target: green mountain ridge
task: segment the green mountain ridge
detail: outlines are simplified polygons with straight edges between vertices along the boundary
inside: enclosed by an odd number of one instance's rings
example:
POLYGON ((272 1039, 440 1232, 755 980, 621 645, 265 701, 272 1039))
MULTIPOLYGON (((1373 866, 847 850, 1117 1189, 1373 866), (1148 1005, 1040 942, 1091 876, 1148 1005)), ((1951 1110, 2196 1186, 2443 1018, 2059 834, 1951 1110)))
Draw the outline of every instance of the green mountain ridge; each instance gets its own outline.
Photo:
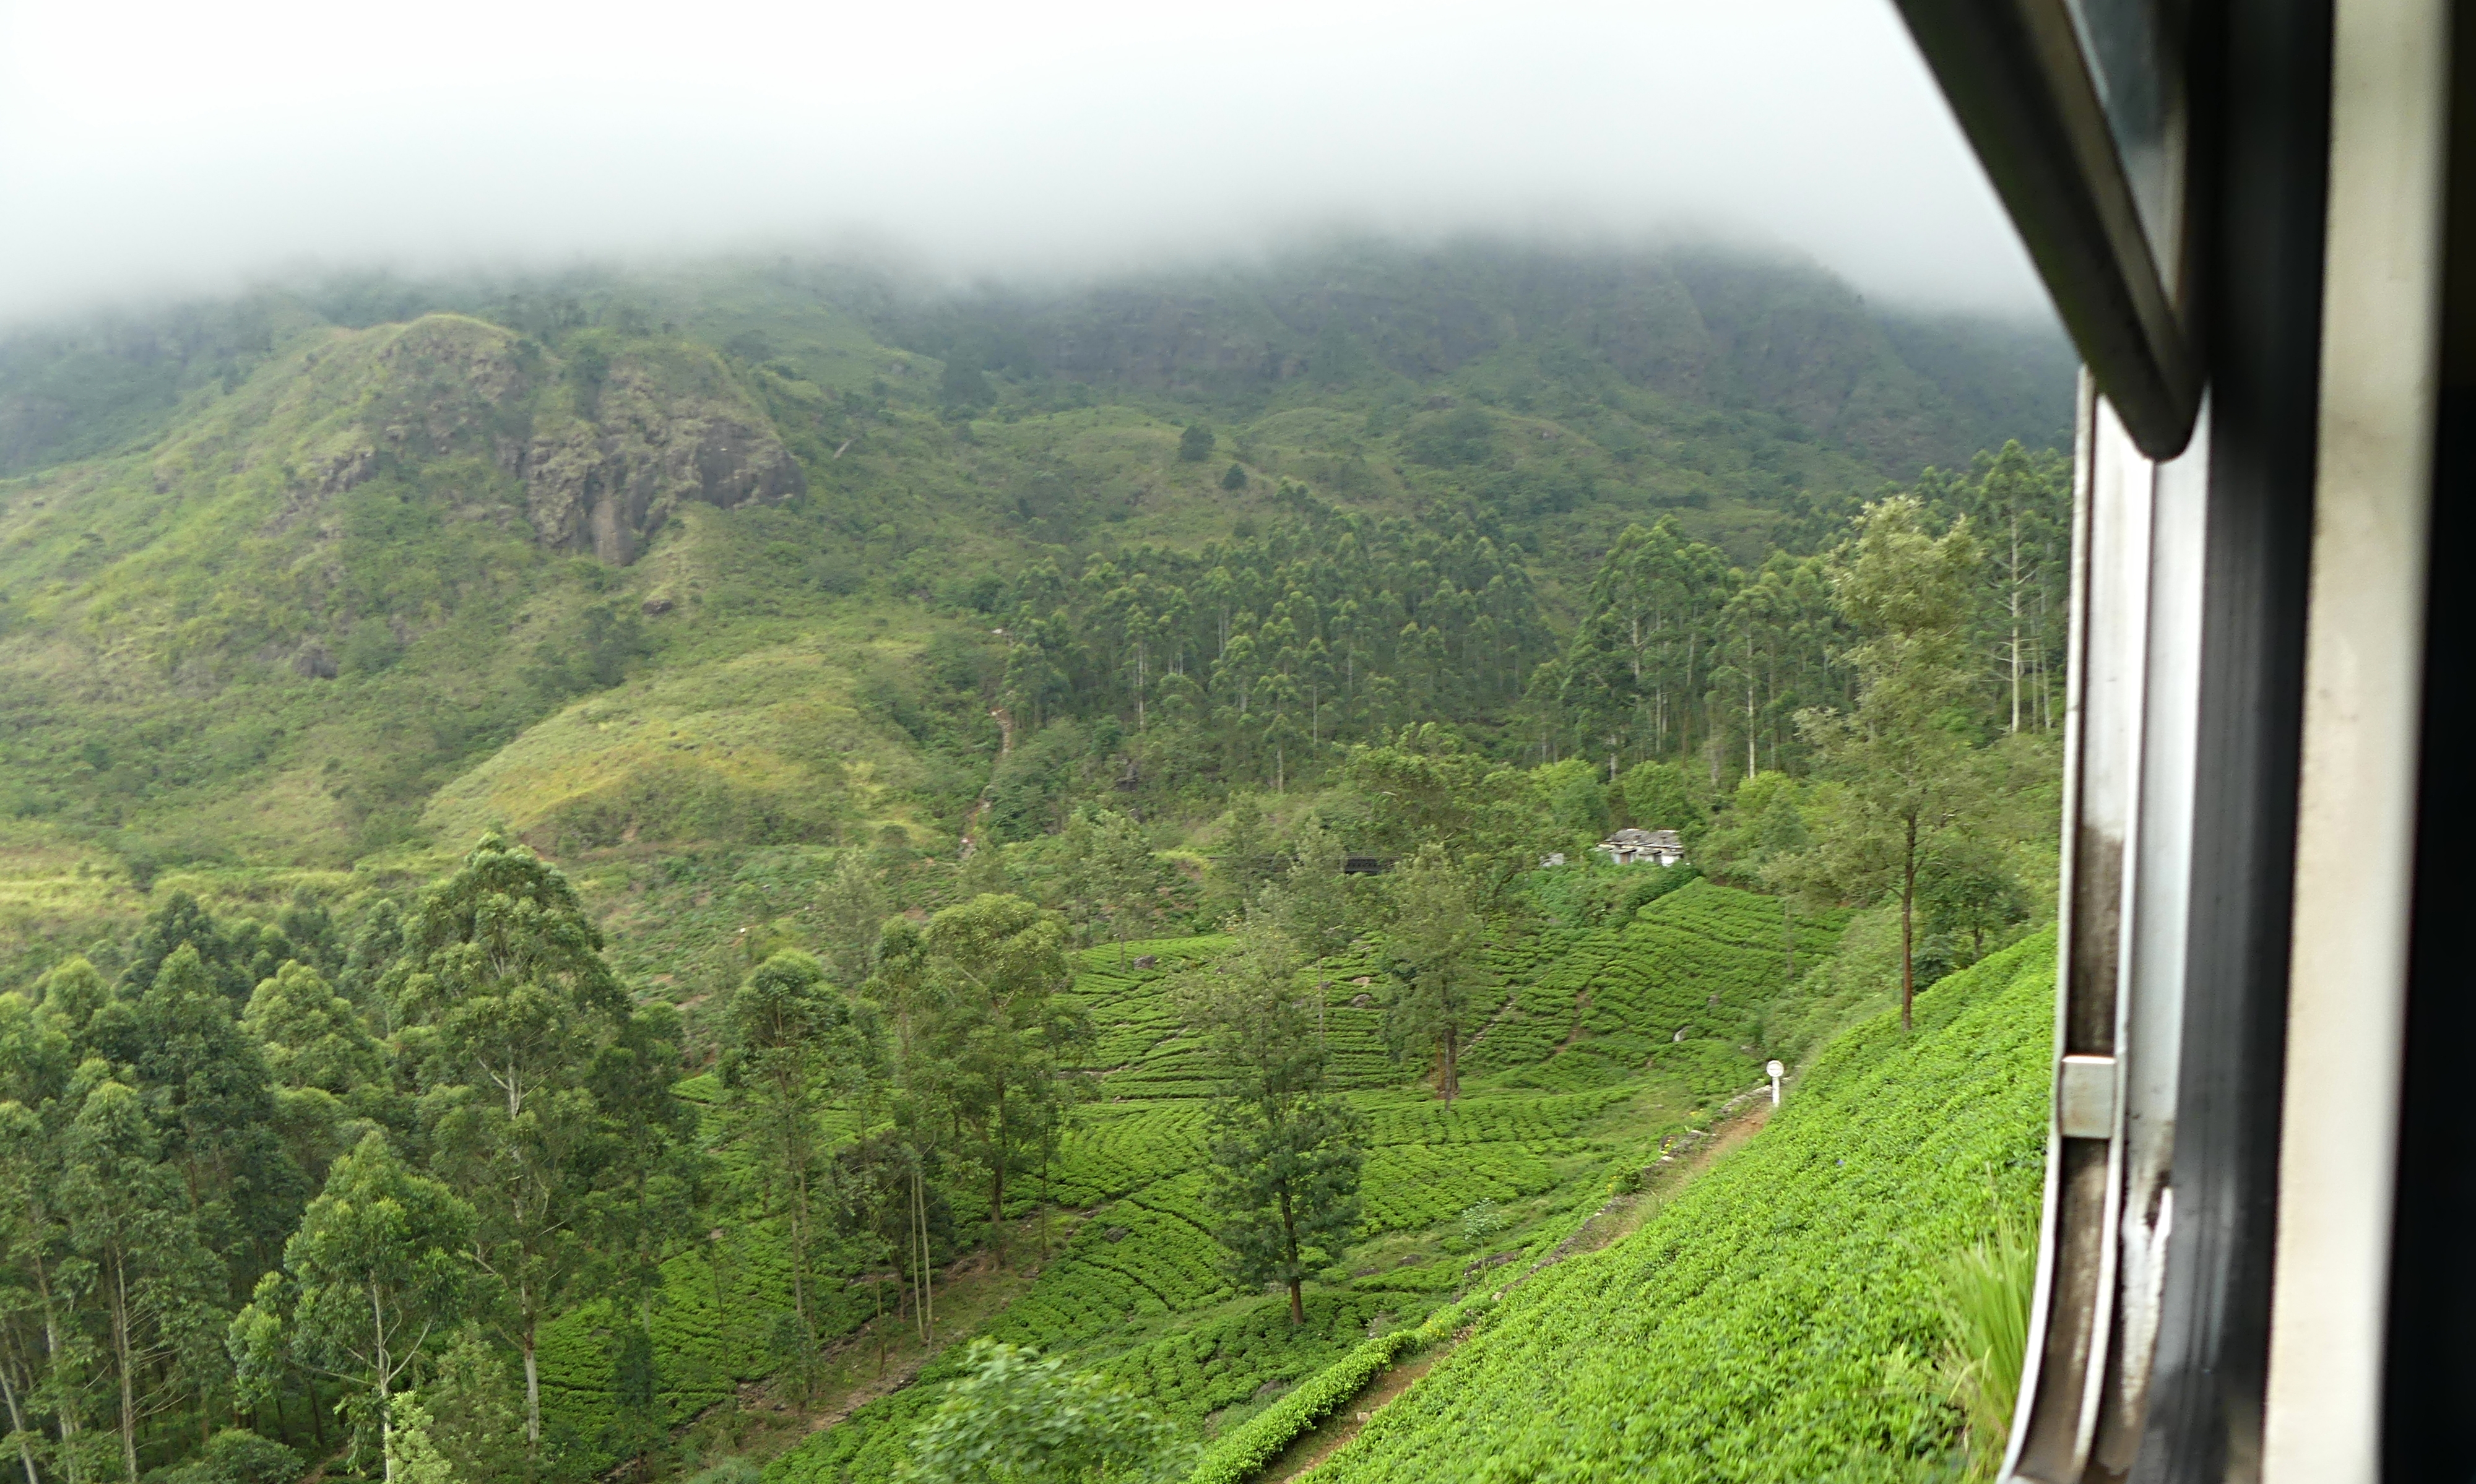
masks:
POLYGON ((1895 320, 1815 270, 1705 255, 1584 254, 1466 242, 1429 251, 1365 243, 1215 273, 1144 277, 1080 290, 924 292, 883 273, 781 261, 468 284, 364 280, 0 340, 0 912, 19 938, 142 911, 144 884, 165 870, 207 893, 287 890, 290 874, 435 860, 494 821, 556 851, 875 838, 891 827, 931 851, 953 838, 1000 751, 985 695, 1006 661, 1012 583, 1137 547, 1199 556, 1308 511, 1401 524, 1400 581, 1414 582, 1413 533, 1462 531, 1523 566, 1541 606, 1507 662, 1541 654, 1620 530, 1662 514, 1742 561, 1826 538, 1858 496, 2011 435, 2037 440, 2065 415, 2060 344, 1996 327, 1895 320), (1209 458, 1180 458, 1180 426, 1212 424, 1209 458))

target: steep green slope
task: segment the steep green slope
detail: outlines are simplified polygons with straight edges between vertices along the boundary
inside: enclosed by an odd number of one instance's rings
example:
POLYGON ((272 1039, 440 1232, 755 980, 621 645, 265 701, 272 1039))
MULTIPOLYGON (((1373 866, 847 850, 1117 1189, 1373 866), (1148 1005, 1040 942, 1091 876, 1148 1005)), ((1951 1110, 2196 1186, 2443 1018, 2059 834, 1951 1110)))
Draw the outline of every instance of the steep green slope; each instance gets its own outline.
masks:
MULTIPOLYGON (((1784 432, 1896 466, 1962 460, 2006 425, 2050 431, 2069 416, 2062 393, 2069 364, 2047 358, 2044 384, 2013 383, 1993 395, 1966 362, 1971 336, 1944 332, 1923 366, 1908 362, 1897 346, 1922 340, 1915 321, 1877 315, 1847 285, 1807 263, 1705 251, 1545 251, 1512 242, 1466 239, 1419 249, 1378 240, 1345 241, 1221 270, 1148 274, 1057 292, 997 288, 967 297, 862 299, 853 288, 816 276, 771 275, 782 289, 805 285, 859 304, 885 339, 1009 378, 1132 387, 1253 415, 1354 384, 1377 392, 1454 380, 1489 402, 1549 402, 1610 380, 1682 403, 1775 412, 1784 432)), ((2002 359, 2038 352, 2016 342, 2002 359)))
POLYGON ((1927 1478, 1951 1445, 1957 1421, 1936 1371, 1936 1264, 2008 1215, 2022 1218, 2037 1202, 2046 1108, 2054 947, 2050 934, 2022 943, 1938 984, 1918 1002, 1918 1031, 1907 1037, 1885 1016, 1834 1041, 1766 1130, 1622 1243, 1556 1267, 1507 1298, 1477 1331, 1317 1472, 1334 1484, 1453 1480, 1757 1481, 1927 1478))
POLYGON ((712 354, 682 345, 630 346, 581 385, 585 346, 564 363, 481 321, 438 316, 364 332, 318 332, 145 452, 0 485, 0 585, 10 595, 0 666, 12 817, 139 836, 154 859, 337 864, 406 838, 430 789, 577 691, 609 683, 644 646, 614 571, 686 506, 778 502, 803 484, 796 463, 712 354))
POLYGON ((231 302, 98 314, 80 322, 22 329, 0 336, 0 476, 112 452, 161 433, 194 397, 226 392, 241 382, 282 344, 320 322, 320 313, 288 295, 259 292, 231 302))
MULTIPOLYGON (((1469 1065, 1476 1072, 1503 1069, 1497 1085, 1573 1087, 1619 1079, 1646 1062, 1688 1079, 1702 1093, 1742 1086, 1755 1076, 1761 1058, 1752 1054, 1760 1013, 1790 977, 1791 928, 1777 900, 1696 881, 1653 902, 1621 924, 1587 930, 1552 929, 1518 945, 1504 956, 1502 973, 1513 990, 1505 1008, 1470 1049, 1469 1065)), ((1844 915, 1837 912, 1796 928, 1795 952, 1810 958, 1830 952, 1844 915)))

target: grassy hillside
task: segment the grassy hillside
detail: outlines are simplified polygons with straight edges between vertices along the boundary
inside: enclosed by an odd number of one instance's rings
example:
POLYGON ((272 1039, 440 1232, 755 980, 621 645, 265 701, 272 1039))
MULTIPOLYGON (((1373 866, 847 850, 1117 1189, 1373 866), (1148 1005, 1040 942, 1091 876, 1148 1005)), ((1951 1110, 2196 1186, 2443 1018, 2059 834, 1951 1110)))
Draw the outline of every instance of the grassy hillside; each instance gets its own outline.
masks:
MULTIPOLYGON (((667 1258, 649 1314, 660 1418, 681 1433, 686 1455, 787 1448, 768 1475, 792 1482, 890 1479, 916 1423, 954 1373, 961 1340, 979 1333, 1062 1354, 1109 1375, 1201 1441, 1224 1436, 1374 1333, 1410 1327, 1507 1263, 1537 1259, 1606 1200, 1611 1178, 1656 1163, 1664 1138, 1707 1121, 1718 1102, 1760 1079, 1758 1048, 1736 1045, 1737 1018, 1676 1043, 1657 1001, 1613 1001, 1573 1045, 1499 1049, 1463 1099, 1447 1107, 1387 1054, 1354 970, 1379 972, 1374 952, 1306 970, 1325 990, 1332 1063, 1370 1123, 1361 1228, 1351 1251, 1307 1290, 1308 1325, 1291 1328, 1284 1297, 1233 1290, 1201 1202, 1205 1081, 1167 1000, 1171 979, 1226 946, 1208 937, 1145 941, 1080 951, 1074 992, 1095 1019, 1099 1097, 1080 1110, 1046 1176, 1024 1180, 1010 1200, 1016 1273, 970 1257, 940 1277, 938 1351, 903 1341, 909 1323, 879 1319, 864 1265, 846 1263, 823 1326, 845 1347, 837 1374, 862 1404, 846 1420, 809 1437, 807 1416, 747 1403, 783 1396, 770 1324, 788 1305, 780 1223, 759 1204, 716 1207, 714 1231, 667 1258), (871 1354, 891 1333, 900 1389, 876 1397, 871 1354), (1036 1258, 1045 1226, 1054 1249, 1036 1258)), ((1718 994, 1738 1018, 1785 984, 1763 921, 1776 906, 1746 893, 1699 884, 1662 897, 1628 921, 1544 939, 1522 936, 1500 953, 1509 1026, 1536 984, 1664 985, 1661 996, 1701 1003, 1718 994)), ((547 1430, 571 1467, 598 1470, 619 1460, 613 1317, 597 1306, 567 1314, 545 1332, 542 1348, 547 1430)), ((710 1118, 706 1138, 727 1173, 744 1160, 710 1118)), ((682 1094, 707 1107, 719 1090, 709 1075, 683 1083, 682 1094)))
POLYGON ((1142 548, 1195 556, 1314 508, 1399 526, 1374 575, 1418 605, 1422 541, 1479 542, 1518 562, 1525 615, 1501 616, 1514 672, 1543 654, 1617 530, 1663 512, 1744 562, 1827 538, 1853 498, 2011 436, 2044 442, 2063 422, 2069 376, 2044 338, 2002 327, 1884 319, 1813 269, 1699 255, 1574 255, 1480 242, 1419 251, 1363 242, 1217 273, 1125 280, 1073 290, 945 292, 848 266, 731 263, 488 284, 357 279, 211 306, 12 333, 0 350, 0 932, 39 960, 127 925, 167 870, 240 907, 276 874, 436 863, 493 821, 557 853, 876 842, 892 826, 922 847, 953 839, 1002 745, 989 706, 1014 636, 990 632, 1051 567, 1072 579, 1089 557, 1142 548), (1209 424, 1205 458, 1181 458, 1181 427, 1209 424))
POLYGON ((1919 1001, 1917 1032, 1904 1037, 1887 1015, 1840 1037, 1820 1056, 1765 1131, 1621 1244, 1561 1265, 1513 1293, 1466 1342, 1320 1469, 1316 1477, 1344 1484, 1382 1481, 1922 1479, 1938 1475, 1958 1425, 1938 1363, 1938 1264, 2008 1216, 2024 1221, 2037 1203, 2047 1102, 2053 952, 2050 935, 2022 943, 1940 983, 1919 1001))

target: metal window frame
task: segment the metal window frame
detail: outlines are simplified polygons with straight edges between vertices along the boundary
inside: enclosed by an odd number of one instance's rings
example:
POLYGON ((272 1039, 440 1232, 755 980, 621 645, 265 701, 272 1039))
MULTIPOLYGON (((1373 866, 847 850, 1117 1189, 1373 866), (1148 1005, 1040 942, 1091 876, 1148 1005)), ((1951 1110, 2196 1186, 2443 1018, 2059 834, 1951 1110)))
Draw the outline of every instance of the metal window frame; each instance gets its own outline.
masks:
POLYGON ((2049 1484, 2128 1474, 2139 1457, 2161 1331, 2174 1212, 2172 1171, 2180 1080, 2201 735, 2201 662, 2212 448, 2206 408, 2181 458, 2151 461, 2085 376, 2076 446, 2071 647, 2066 730, 2065 857, 2056 1015, 2056 1067, 2030 1348, 2005 1462, 2005 1476, 2049 1484))
POLYGON ((2066 0, 1898 0, 1907 23, 2040 271, 2088 367, 2141 452, 2156 460, 2181 454, 2199 415, 2204 368, 2180 299, 2195 235, 2185 230, 2170 251, 2176 260, 2162 265, 2153 251, 2066 0))
POLYGON ((2067 738, 2067 822, 2055 1106, 2030 1348, 2006 1476, 2041 1480, 2255 1480, 2262 1459, 2288 986, 2323 293, 2332 0, 2250 0, 2190 11, 2179 232, 2165 269, 2152 255, 2065 0, 1899 0, 1912 30, 2016 223, 2090 369, 2077 442, 2074 696, 2067 738))

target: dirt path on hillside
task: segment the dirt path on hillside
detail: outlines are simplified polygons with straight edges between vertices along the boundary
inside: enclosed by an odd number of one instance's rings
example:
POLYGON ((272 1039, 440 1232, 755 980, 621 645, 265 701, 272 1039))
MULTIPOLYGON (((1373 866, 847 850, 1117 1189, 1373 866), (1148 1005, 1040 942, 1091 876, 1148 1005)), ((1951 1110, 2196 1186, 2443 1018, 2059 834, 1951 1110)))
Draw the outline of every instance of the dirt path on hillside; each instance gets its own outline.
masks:
POLYGON ((1355 1436, 1378 1410, 1408 1389, 1452 1348, 1450 1344, 1379 1373, 1349 1405, 1298 1438, 1258 1475, 1263 1484, 1278 1484, 1301 1477, 1320 1465, 1329 1454, 1355 1436))
POLYGON ((1613 1198, 1556 1248, 1495 1293, 1498 1298, 1533 1274, 1575 1253, 1597 1250, 1638 1229, 1676 1191, 1698 1176, 1720 1158, 1742 1145, 1764 1127, 1774 1110, 1767 1083, 1724 1103, 1707 1129, 1671 1136, 1658 1161, 1647 1169, 1642 1191, 1613 1198))
POLYGON ((1001 752, 992 766, 990 778, 971 810, 967 813, 960 834, 956 859, 960 861, 968 861, 978 849, 978 836, 993 804, 994 790, 1000 769, 1012 750, 1014 724, 1010 714, 1002 706, 988 712, 1001 726, 1001 752))
MULTIPOLYGON (((1647 1174, 1644 1190, 1612 1199, 1554 1249, 1493 1293, 1497 1300, 1533 1275, 1575 1254, 1597 1250, 1636 1230, 1671 1196, 1765 1127, 1773 1111, 1766 1083, 1724 1103, 1707 1130, 1675 1138, 1647 1174)), ((1458 1348, 1473 1330, 1466 1326, 1445 1343, 1379 1373, 1351 1402, 1296 1440, 1256 1476, 1260 1484, 1286 1484, 1306 1478, 1332 1453, 1356 1437, 1372 1418, 1458 1348)))

